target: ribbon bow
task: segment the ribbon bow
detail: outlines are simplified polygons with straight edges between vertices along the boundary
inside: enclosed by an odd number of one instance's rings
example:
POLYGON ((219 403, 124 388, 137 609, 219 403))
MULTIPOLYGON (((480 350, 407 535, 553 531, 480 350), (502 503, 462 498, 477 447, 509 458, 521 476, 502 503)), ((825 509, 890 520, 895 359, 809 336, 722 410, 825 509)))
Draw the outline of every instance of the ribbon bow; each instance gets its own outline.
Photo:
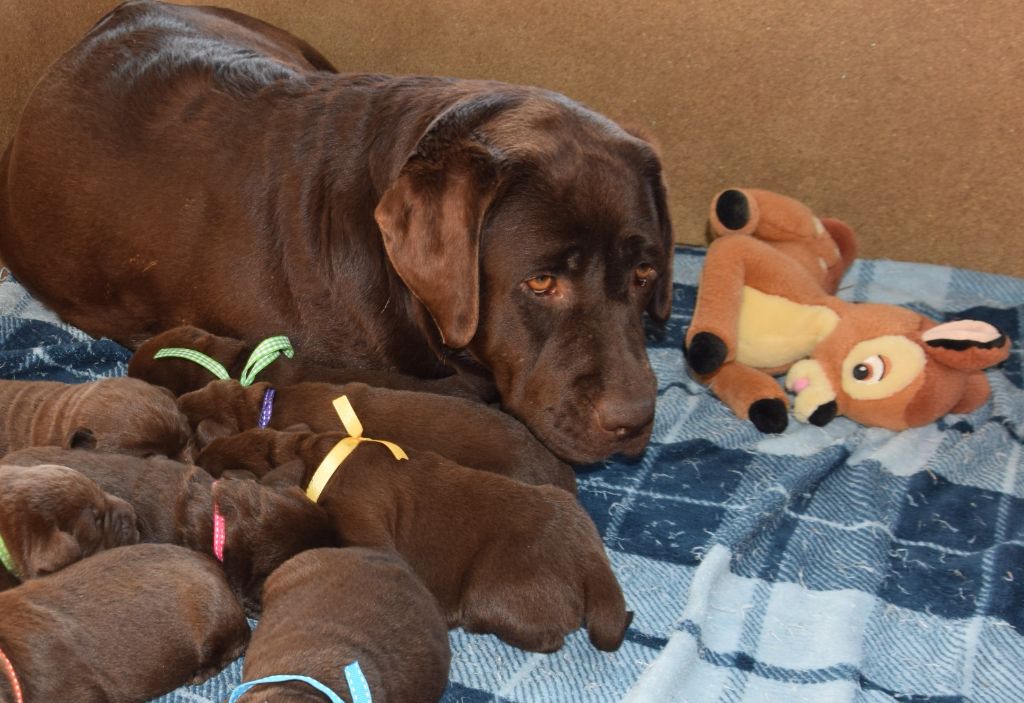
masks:
MULTIPOLYGON (((287 336, 279 335, 262 340, 254 349, 250 355, 240 376, 239 381, 242 386, 250 386, 255 380, 256 375, 276 359, 282 353, 289 358, 294 357, 294 350, 287 336)), ((169 347, 161 349, 154 354, 153 359, 172 357, 182 358, 193 362, 208 370, 217 378, 223 380, 228 380, 230 376, 226 368, 216 360, 201 352, 186 348, 169 347)))
POLYGON ((351 435, 340 440, 324 458, 314 473, 306 489, 307 496, 314 502, 318 501, 322 492, 341 464, 358 445, 364 441, 380 443, 388 448, 396 460, 408 460, 406 453, 397 445, 389 441, 362 437, 363 428, 347 396, 341 396, 332 402, 346 432, 351 435))

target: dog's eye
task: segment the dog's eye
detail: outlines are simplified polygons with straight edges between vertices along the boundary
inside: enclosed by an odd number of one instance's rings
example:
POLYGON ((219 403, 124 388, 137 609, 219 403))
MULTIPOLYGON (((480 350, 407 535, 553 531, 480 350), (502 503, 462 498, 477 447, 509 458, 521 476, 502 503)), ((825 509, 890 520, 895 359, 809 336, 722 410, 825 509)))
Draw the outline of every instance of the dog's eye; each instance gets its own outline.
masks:
POLYGON ((853 367, 852 372, 853 377, 858 381, 871 384, 877 383, 883 379, 887 373, 888 365, 885 358, 879 355, 874 355, 865 359, 853 367))
POLYGON ((657 272, 653 265, 645 263, 635 267, 635 282, 640 287, 645 287, 654 281, 657 276, 657 272))
POLYGON ((555 288, 557 278, 551 275, 544 274, 532 277, 526 280, 526 284, 534 293, 539 295, 551 293, 555 288))

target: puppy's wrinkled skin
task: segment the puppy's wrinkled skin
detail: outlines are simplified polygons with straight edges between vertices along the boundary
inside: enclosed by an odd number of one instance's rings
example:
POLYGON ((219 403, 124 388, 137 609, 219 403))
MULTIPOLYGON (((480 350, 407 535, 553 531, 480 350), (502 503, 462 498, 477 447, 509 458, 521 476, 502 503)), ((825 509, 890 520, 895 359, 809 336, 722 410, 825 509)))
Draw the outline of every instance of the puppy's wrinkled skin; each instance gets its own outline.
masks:
MULTIPOLYGON (((395 549, 405 558, 440 603, 450 627, 462 626, 469 632, 494 633, 514 646, 543 653, 561 648, 566 635, 585 624, 594 646, 609 651, 619 647, 631 618, 593 522, 572 494, 549 485, 528 485, 500 475, 466 468, 430 452, 407 450, 409 460, 399 462, 380 444, 364 441, 347 458, 326 487, 319 501, 328 511, 344 544, 395 549)), ((251 471, 268 483, 306 486, 318 465, 342 435, 252 429, 243 435, 216 440, 197 457, 200 462, 213 457, 220 463, 251 471), (262 453, 251 450, 254 445, 262 445, 262 453), (241 450, 233 459, 232 449, 241 450)))
POLYGON ((75 326, 134 348, 153 335, 184 323, 251 342, 284 333, 311 363, 396 372, 430 380, 457 374, 483 377, 497 386, 503 408, 524 422, 555 454, 570 462, 593 462, 619 452, 636 455, 645 448, 653 422, 657 386, 647 358, 643 316, 664 324, 671 309, 673 239, 660 160, 651 144, 590 109, 552 91, 491 81, 340 73, 314 48, 279 29, 228 10, 139 1, 118 6, 49 68, 29 98, 0 165, 0 250, 10 269, 33 294, 75 326))
MULTIPOLYGON (((348 397, 364 429, 364 436, 392 441, 403 447, 432 451, 464 466, 501 474, 531 484, 552 484, 574 493, 576 489, 575 474, 571 467, 552 454, 517 420, 492 408, 460 398, 435 394, 376 388, 360 383, 337 385, 321 383, 301 383, 276 390, 269 428, 281 430, 302 426, 319 433, 343 429, 332 401, 343 395, 348 397)), ((195 429, 197 446, 202 447, 215 438, 228 436, 257 426, 266 382, 244 387, 233 381, 214 381, 198 391, 182 395, 178 400, 179 407, 195 429)))
POLYGON ((112 547, 137 543, 139 539, 135 513, 131 505, 122 499, 106 493, 94 482, 82 474, 64 466, 46 465, 53 462, 38 462, 44 464, 26 468, 0 465, 0 534, 10 554, 16 573, 12 574, 0 565, 0 590, 16 586, 20 581, 40 577, 63 568, 83 558, 112 547))
POLYGON ((0 381, 0 456, 28 446, 57 446, 92 448, 141 456, 158 455, 187 459, 191 453, 191 432, 187 420, 178 412, 173 396, 166 390, 133 378, 110 378, 82 384, 69 384, 47 381, 0 381))
MULTIPOLYGON (((211 372, 192 361, 176 357, 153 358, 163 348, 184 348, 201 352, 222 364, 232 379, 239 379, 256 344, 221 335, 215 335, 195 327, 186 325, 172 328, 149 339, 138 347, 130 360, 127 375, 167 388, 177 395, 200 389, 216 378, 211 372)), ((382 388, 429 392, 491 402, 497 400, 496 388, 483 377, 459 375, 438 379, 421 379, 397 373, 370 369, 327 366, 311 363, 302 356, 290 358, 282 354, 258 374, 259 380, 278 387, 304 382, 319 382, 336 384, 359 382, 382 388)))
MULTIPOLYGON (((148 544, 118 547, 83 560, 63 570, 0 593, 0 645, 18 674, 26 702, 135 703, 149 700, 180 686, 201 682, 241 655, 250 633, 244 614, 213 560, 177 546, 148 544)), ((6 692, 6 678, 0 675, 0 692, 6 692)))
MULTIPOLYGON (((245 656, 243 680, 249 681, 277 674, 303 674, 319 681, 344 697, 349 693, 343 670, 347 664, 358 662, 368 684, 374 703, 432 703, 440 698, 446 686, 451 659, 446 624, 433 597, 400 556, 393 552, 355 548, 309 550, 289 560, 268 579, 263 593, 264 611, 245 656)), ((299 682, 257 686, 244 696, 248 703, 324 700, 310 686, 299 682)))
POLYGON ((4 458, 3 463, 9 466, 53 462, 71 467, 87 476, 108 492, 125 500, 135 508, 141 541, 177 544, 213 556, 213 502, 215 498, 225 521, 226 534, 223 567, 229 582, 248 612, 255 615, 259 609, 259 596, 264 580, 277 566, 304 549, 339 545, 338 539, 326 511, 313 503, 297 487, 268 487, 251 480, 221 480, 214 486, 214 479, 201 468, 158 457, 141 458, 91 451, 41 447, 23 450, 4 458))

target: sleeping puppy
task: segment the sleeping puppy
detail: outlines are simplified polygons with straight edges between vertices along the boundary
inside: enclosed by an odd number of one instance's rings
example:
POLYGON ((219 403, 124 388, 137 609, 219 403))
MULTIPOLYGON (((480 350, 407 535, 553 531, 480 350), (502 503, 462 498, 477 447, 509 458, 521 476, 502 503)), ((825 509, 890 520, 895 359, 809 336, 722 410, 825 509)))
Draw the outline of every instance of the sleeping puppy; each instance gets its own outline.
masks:
POLYGON ((139 538, 135 513, 131 505, 119 498, 105 493, 91 479, 67 467, 52 465, 41 465, 28 468, 0 467, 0 585, 0 591, 18 585, 21 581, 38 577, 56 571, 103 549, 136 543, 139 538))
MULTIPOLYGON (((252 681, 274 675, 303 675, 313 678, 348 700, 352 700, 344 669, 356 661, 375 703, 432 703, 441 697, 448 679, 450 651, 446 625, 435 600, 401 557, 394 552, 354 548, 309 550, 290 559, 268 578, 263 592, 264 611, 245 655, 243 681, 252 681)), ((307 683, 289 682, 256 685, 243 699, 248 703, 323 701, 307 683)))
POLYGON ((221 552, 223 567, 229 582, 248 612, 253 615, 259 611, 259 596, 264 580, 276 567, 303 549, 340 544, 325 510, 311 502, 297 487, 269 487, 250 480, 224 480, 217 482, 203 469, 160 457, 142 458, 83 450, 67 450, 51 447, 23 449, 6 457, 1 462, 13 466, 30 466, 40 463, 57 463, 71 467, 88 477, 105 490, 129 502, 136 510, 141 541, 172 543, 217 557, 214 541, 214 501, 225 528, 221 552))
POLYGON ((110 378, 82 384, 69 384, 47 381, 0 381, 0 456, 24 447, 53 445, 101 449, 142 456, 158 454, 187 459, 191 452, 191 432, 187 421, 178 411, 172 395, 165 390, 136 379, 126 378, 110 378))
MULTIPOLYGON (((347 545, 396 549, 408 562, 438 600, 450 627, 463 626, 467 631, 493 633, 519 648, 548 653, 561 647, 565 635, 586 624, 592 644, 607 651, 618 649, 631 618, 594 524, 572 494, 549 485, 527 485, 500 475, 466 468, 430 452, 407 449, 408 461, 396 461, 387 448, 375 442, 363 442, 348 456, 326 486, 319 501, 331 515, 341 540, 347 545)), ((199 462, 250 470, 268 483, 307 486, 316 468, 343 434, 250 430, 242 435, 215 440, 196 458, 199 462)))
POLYGON ((70 701, 77 703, 133 703, 145 701, 189 683, 199 683, 242 654, 250 633, 244 614, 213 560, 177 546, 148 544, 114 548, 54 573, 0 594, 0 647, 11 665, 6 677, 0 673, 0 701, 16 701, 9 689, 18 680, 24 700, 30 703, 70 701))
MULTIPOLYGON (((276 389, 268 427, 281 430, 302 426, 319 433, 337 431, 342 427, 332 402, 340 396, 347 395, 364 428, 366 436, 390 440, 403 447, 433 451, 461 465, 505 475, 530 484, 551 483, 575 494, 575 474, 571 467, 553 455, 517 420, 493 408, 464 399, 435 394, 377 388, 360 383, 349 383, 341 386, 323 383, 302 383, 276 389)), ((195 429, 195 440, 200 449, 214 439, 257 427, 264 395, 270 384, 258 383, 245 388, 235 381, 214 381, 200 390, 182 395, 178 400, 179 407, 195 429)))
MULTIPOLYGON (((176 396, 201 388, 216 378, 212 373, 193 361, 176 357, 153 358, 163 348, 186 348, 205 354, 220 363, 233 379, 239 378, 256 344, 230 337, 213 334, 194 326, 184 325, 172 328, 152 337, 138 347, 129 361, 127 375, 170 389, 176 396)), ((430 392, 489 402, 498 400, 493 383, 481 383, 482 377, 461 376, 457 375, 439 379, 419 379, 394 372, 377 371, 363 368, 347 368, 318 365, 301 356, 290 358, 282 354, 259 373, 259 379, 277 387, 303 382, 345 383, 362 382, 376 387, 430 392)))

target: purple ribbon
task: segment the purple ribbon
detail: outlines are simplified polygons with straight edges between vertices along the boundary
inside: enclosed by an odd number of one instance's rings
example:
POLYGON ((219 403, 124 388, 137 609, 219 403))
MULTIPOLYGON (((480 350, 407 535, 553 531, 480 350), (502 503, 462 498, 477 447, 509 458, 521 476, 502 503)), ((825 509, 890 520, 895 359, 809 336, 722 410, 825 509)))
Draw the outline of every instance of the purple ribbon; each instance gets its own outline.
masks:
POLYGON ((258 425, 261 429, 265 428, 269 425, 271 417, 275 392, 273 388, 268 388, 265 392, 262 403, 258 425))

